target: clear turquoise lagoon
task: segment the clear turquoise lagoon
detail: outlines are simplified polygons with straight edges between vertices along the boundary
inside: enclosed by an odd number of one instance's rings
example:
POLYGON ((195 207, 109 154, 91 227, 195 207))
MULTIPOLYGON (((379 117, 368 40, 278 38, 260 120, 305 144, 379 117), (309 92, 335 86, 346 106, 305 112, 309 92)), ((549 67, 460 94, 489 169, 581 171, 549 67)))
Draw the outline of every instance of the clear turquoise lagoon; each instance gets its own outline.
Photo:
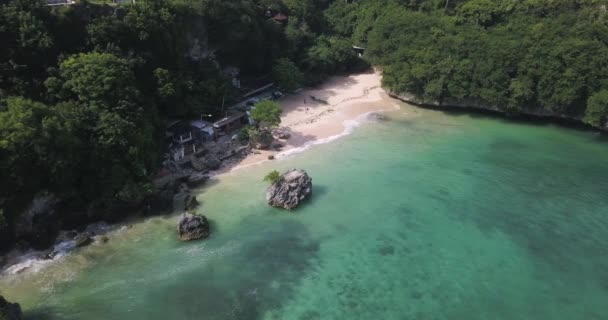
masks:
POLYGON ((481 116, 445 114, 406 107, 389 115, 391 121, 365 124, 343 139, 317 146, 284 160, 261 164, 226 175, 200 192, 201 211, 213 222, 212 238, 201 242, 180 243, 175 234, 176 216, 151 218, 129 230, 116 232, 108 244, 93 246, 74 253, 36 273, 0 277, 0 294, 21 303, 30 319, 118 319, 261 319, 302 320, 323 319, 516 320, 521 319, 582 320, 607 319, 608 312, 608 141, 596 134, 553 126, 518 123, 481 116), (273 169, 283 170, 294 167, 306 169, 313 178, 314 194, 310 202, 291 213, 268 207, 264 201, 264 174, 273 169))

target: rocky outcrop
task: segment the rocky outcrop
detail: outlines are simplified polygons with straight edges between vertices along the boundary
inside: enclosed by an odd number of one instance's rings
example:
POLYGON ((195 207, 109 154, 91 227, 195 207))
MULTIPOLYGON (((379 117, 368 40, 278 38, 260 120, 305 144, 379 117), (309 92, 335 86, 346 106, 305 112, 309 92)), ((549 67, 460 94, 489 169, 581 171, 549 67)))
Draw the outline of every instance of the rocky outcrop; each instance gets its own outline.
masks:
POLYGON ((195 240, 208 237, 210 233, 210 228, 209 223, 205 216, 187 213, 185 213, 180 216, 180 218, 178 222, 177 229, 178 236, 181 241, 188 241, 195 240))
POLYGON ((184 169, 163 177, 157 178, 154 182, 157 191, 146 199, 144 209, 144 213, 149 214, 167 213, 171 211, 185 211, 194 209, 198 205, 198 201, 190 188, 198 188, 205 184, 210 178, 206 172, 199 172, 189 169, 184 169))
POLYGON ((186 183, 188 187, 193 188, 199 187, 206 183, 209 179, 209 175, 202 173, 194 173, 189 176, 188 177, 186 183))
POLYGON ((272 206, 292 210, 298 206, 306 199, 312 195, 312 180, 304 170, 298 169, 293 169, 286 172, 281 176, 280 180, 274 183, 267 189, 266 196, 267 203, 272 206))
POLYGON ((23 316, 21 308, 19 304, 15 303, 11 303, 7 301, 1 296, 0 297, 0 320, 19 320, 23 319, 23 316))
POLYGON ((210 156, 206 158, 206 165, 207 169, 211 170, 215 170, 219 169, 221 165, 221 161, 217 158, 212 156, 210 156))
POLYGON ((61 226, 60 220, 55 216, 56 210, 60 203, 60 199, 51 193, 44 192, 35 196, 27 210, 21 213, 16 221, 15 232, 16 238, 24 239, 29 242, 35 247, 40 248, 48 247, 53 241, 61 226))
POLYGON ((75 247, 80 248, 88 245, 92 243, 93 243, 93 234, 87 231, 86 231, 77 235, 74 239, 75 247))
MULTIPOLYGON (((409 93, 398 93, 388 90, 389 96, 414 105, 425 107, 443 109, 453 109, 489 111, 495 113, 507 115, 513 115, 509 111, 494 105, 489 104, 477 99, 464 99, 446 98, 442 101, 426 100, 409 93)), ((574 115, 557 112, 549 109, 538 107, 528 107, 517 111, 519 115, 529 116, 538 118, 542 118, 571 123, 585 124, 582 119, 583 115, 574 115)), ((594 127, 603 131, 608 131, 608 121, 604 126, 594 127)))
POLYGON ((174 195, 173 200, 173 209, 176 211, 187 211, 195 209, 199 204, 196 198, 186 184, 182 183, 179 187, 178 192, 174 195))
POLYGON ((272 130, 272 134, 275 139, 286 140, 290 138, 291 137, 291 133, 290 128, 286 127, 279 127, 281 128, 276 128, 272 130))
POLYGON ((388 120, 386 116, 383 114, 375 112, 373 112, 367 115, 367 119, 370 121, 379 122, 387 121, 388 120))

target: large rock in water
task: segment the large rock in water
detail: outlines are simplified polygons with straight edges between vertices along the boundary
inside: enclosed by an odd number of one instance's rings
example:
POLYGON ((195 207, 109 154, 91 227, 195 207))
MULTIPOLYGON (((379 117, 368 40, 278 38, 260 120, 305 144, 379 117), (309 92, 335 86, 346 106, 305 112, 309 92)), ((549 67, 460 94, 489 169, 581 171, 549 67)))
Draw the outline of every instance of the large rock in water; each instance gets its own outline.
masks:
POLYGON ((187 213, 181 215, 178 223, 177 230, 179 239, 183 241, 188 241, 195 240, 208 237, 210 233, 209 223, 205 216, 198 215, 187 213))
POLYGON ((11 303, 7 301, 1 296, 0 297, 0 320, 22 320, 23 316, 21 308, 19 304, 15 303, 11 303))
POLYGON ((312 180, 304 170, 298 169, 292 169, 283 174, 280 181, 271 185, 267 190, 266 195, 266 199, 269 205, 282 208, 289 210, 295 208, 312 194, 312 180))

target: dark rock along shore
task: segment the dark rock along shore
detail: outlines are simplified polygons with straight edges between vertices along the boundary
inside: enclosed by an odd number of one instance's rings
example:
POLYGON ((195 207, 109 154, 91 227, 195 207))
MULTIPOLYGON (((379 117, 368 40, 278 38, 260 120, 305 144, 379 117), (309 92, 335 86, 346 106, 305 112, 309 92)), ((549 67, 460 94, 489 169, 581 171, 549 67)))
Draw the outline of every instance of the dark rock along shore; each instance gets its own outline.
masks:
POLYGON ((0 320, 19 320, 23 319, 23 316, 21 308, 19 304, 17 303, 11 303, 4 299, 4 297, 0 296, 0 320))
MULTIPOLYGON (((442 101, 430 101, 424 100, 410 93, 399 93, 391 91, 387 89, 388 94, 393 98, 415 105, 423 107, 427 107, 433 109, 476 110, 491 112, 498 114, 509 115, 508 112, 496 106, 489 105, 481 101, 469 99, 469 100, 464 99, 462 100, 451 98, 447 98, 442 101)), ((551 119, 557 121, 572 123, 576 123, 582 125, 586 125, 582 119, 582 115, 571 115, 553 112, 553 111, 541 108, 535 108, 531 107, 519 111, 520 115, 528 116, 541 119, 551 119)), ((606 132, 608 132, 608 122, 602 126, 593 128, 606 132)))

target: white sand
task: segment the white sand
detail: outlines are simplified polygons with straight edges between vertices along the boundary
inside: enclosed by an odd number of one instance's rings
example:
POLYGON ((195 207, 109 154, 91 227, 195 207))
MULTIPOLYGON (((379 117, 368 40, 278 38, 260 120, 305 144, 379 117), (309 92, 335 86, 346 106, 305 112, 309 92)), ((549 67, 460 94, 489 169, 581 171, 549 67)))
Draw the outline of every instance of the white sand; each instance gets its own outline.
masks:
POLYGON ((350 120, 354 120, 365 114, 372 112, 378 112, 398 108, 398 103, 389 97, 381 87, 381 74, 377 71, 357 75, 332 77, 321 86, 304 90, 297 94, 288 95, 279 101, 283 112, 281 118, 281 127, 288 127, 291 131, 291 137, 285 141, 281 141, 285 146, 280 152, 274 151, 262 151, 258 154, 251 154, 237 165, 230 171, 267 160, 269 155, 280 157, 308 144, 325 140, 342 135, 347 129, 347 124, 350 120), (328 105, 312 101, 311 96, 327 101, 328 105))

